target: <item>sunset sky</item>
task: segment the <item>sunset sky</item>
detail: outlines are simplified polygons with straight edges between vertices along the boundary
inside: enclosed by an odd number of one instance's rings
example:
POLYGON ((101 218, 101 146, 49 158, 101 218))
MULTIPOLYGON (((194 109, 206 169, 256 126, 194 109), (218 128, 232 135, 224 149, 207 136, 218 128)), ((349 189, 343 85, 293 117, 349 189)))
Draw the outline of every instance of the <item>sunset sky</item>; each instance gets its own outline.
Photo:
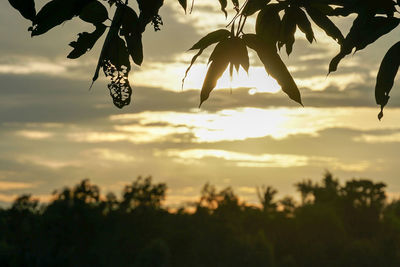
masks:
MULTIPOLYGON (((144 35, 145 60, 141 68, 135 67, 129 76, 133 89, 133 100, 131 105, 120 110, 113 106, 104 75, 88 91, 104 36, 89 53, 76 60, 65 58, 71 49, 67 43, 76 40, 78 32, 93 31, 92 26, 75 19, 55 28, 46 34, 32 38, 27 30, 30 25, 6 0, 0 3, 0 205, 6 205, 23 193, 32 193, 44 201, 49 199, 53 190, 67 185, 71 186, 86 177, 99 186, 104 194, 111 190, 119 195, 123 186, 131 182, 138 176, 152 175, 156 182, 166 182, 168 186, 168 206, 186 202, 198 197, 200 189, 207 181, 221 189, 231 185, 237 194, 249 202, 257 202, 256 186, 271 185, 277 188, 280 196, 296 193, 293 184, 305 179, 319 180, 327 169, 342 180, 364 177, 387 183, 390 197, 400 197, 400 178, 397 172, 400 161, 400 89, 396 81, 382 121, 376 119, 380 108, 375 104, 374 91, 376 74, 385 52, 398 40, 399 30, 395 30, 364 50, 342 60, 337 72, 326 76, 330 60, 339 50, 339 46, 314 26, 317 42, 310 45, 298 29, 294 51, 289 57, 282 51, 282 59, 286 62, 302 93, 304 108, 290 100, 280 89, 276 81, 269 77, 259 61, 251 54, 251 66, 248 77, 243 70, 230 81, 226 72, 207 101, 198 109, 200 89, 207 69, 206 63, 211 49, 194 65, 181 91, 181 80, 194 52, 186 50, 207 33, 223 27, 228 23, 215 0, 197 0, 193 13, 186 16, 177 1, 168 0, 160 12, 164 22, 161 32, 156 32, 149 26, 144 35)), ((351 25, 351 19, 337 20, 345 35, 351 25)), ((253 31, 254 20, 249 20, 248 32, 253 31)), ((36 1, 37 10, 47 1, 36 1)))

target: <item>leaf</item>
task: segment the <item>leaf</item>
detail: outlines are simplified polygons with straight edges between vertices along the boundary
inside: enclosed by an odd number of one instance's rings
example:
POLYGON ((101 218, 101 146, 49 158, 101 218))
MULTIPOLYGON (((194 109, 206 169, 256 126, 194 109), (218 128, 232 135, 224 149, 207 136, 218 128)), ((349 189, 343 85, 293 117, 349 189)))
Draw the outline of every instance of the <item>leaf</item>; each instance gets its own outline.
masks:
POLYGON ((357 42, 355 46, 357 50, 361 50, 378 39, 384 35, 388 33, 398 26, 400 22, 400 19, 392 17, 387 18, 381 17, 373 17, 368 20, 365 24, 358 32, 359 37, 357 42))
POLYGON ((356 13, 356 10, 351 8, 345 7, 337 7, 339 8, 335 8, 330 14, 330 15, 335 16, 341 16, 346 17, 353 13, 356 13))
POLYGON ((102 24, 97 24, 96 27, 95 31, 91 33, 85 32, 78 34, 78 40, 70 43, 69 45, 74 48, 69 54, 66 58, 74 59, 79 57, 86 53, 87 51, 91 50, 96 42, 103 34, 106 28, 106 26, 102 24))
POLYGON ((229 60, 231 64, 235 67, 236 71, 239 71, 239 67, 242 66, 245 71, 248 72, 249 68, 249 58, 247 48, 245 43, 242 39, 237 37, 235 37, 228 39, 229 45, 229 47, 225 53, 229 53, 229 60))
POLYGON ((35 4, 34 0, 8 0, 11 5, 20 12, 21 15, 25 18, 32 21, 34 20, 36 15, 35 4))
POLYGON ((204 49, 211 45, 220 41, 230 36, 230 32, 228 30, 224 29, 219 29, 221 30, 217 30, 208 34, 202 38, 189 49, 189 50, 204 49))
POLYGON ((142 34, 138 17, 136 13, 133 9, 128 6, 124 6, 124 11, 122 17, 122 22, 121 35, 123 35, 127 44, 128 50, 130 55, 132 59, 137 65, 141 65, 143 61, 143 51, 142 38, 142 34))
POLYGON ((102 23, 106 20, 108 19, 108 12, 106 8, 103 4, 98 1, 92 1, 83 7, 83 8, 79 16, 82 20, 89 23, 96 24, 102 23))
POLYGON ((338 65, 343 58, 351 52, 347 53, 340 51, 331 61, 329 65, 329 69, 328 74, 337 70, 338 65))
POLYGON ((378 116, 379 120, 383 117, 383 109, 388 102, 389 98, 389 94, 393 86, 395 77, 398 71, 400 64, 400 42, 398 42, 390 48, 385 55, 382 61, 377 75, 377 79, 375 89, 375 95, 376 103, 381 106, 381 110, 378 116))
POLYGON ((239 0, 231 0, 235 10, 238 12, 239 10, 239 0))
POLYGON ((114 105, 120 108, 130 104, 131 98, 132 90, 130 86, 128 76, 130 69, 129 54, 124 42, 116 33, 112 38, 108 46, 105 51, 101 66, 106 77, 110 78, 110 82, 108 86, 114 105))
POLYGON ((270 44, 275 46, 275 45, 279 39, 281 26, 281 20, 279 14, 281 7, 277 4, 270 4, 265 7, 259 12, 257 16, 255 30, 257 35, 261 38, 266 42, 270 44))
MULTIPOLYGON (((147 24, 153 21, 154 23, 159 18, 158 14, 159 10, 163 4, 163 0, 137 0, 140 12, 139 16, 139 20, 141 25, 141 30, 143 33, 147 24)), ((158 29, 158 25, 154 25, 156 30, 158 29)), ((159 21, 158 24, 162 24, 159 21)))
POLYGON ((311 18, 320 28, 324 30, 327 35, 331 37, 339 43, 343 43, 342 42, 344 38, 343 35, 339 29, 336 26, 327 16, 317 9, 315 8, 310 7, 306 7, 306 10, 308 14, 311 18))
POLYGON ((33 22, 33 26, 30 30, 32 31, 31 36, 41 35, 41 34, 45 33, 54 27, 59 25, 66 21, 71 19, 75 16, 79 15, 84 6, 94 0, 68 0, 70 1, 62 0, 52 0, 45 5, 37 14, 33 22))
POLYGON ((243 15, 247 16, 251 16, 252 15, 266 6, 270 1, 271 0, 248 0, 247 4, 246 5, 243 10, 243 15))
POLYGON ((339 63, 344 57, 352 52, 355 47, 357 51, 363 49, 370 44, 374 42, 378 39, 392 30, 400 24, 400 20, 396 18, 373 17, 366 15, 359 15, 354 21, 352 26, 348 34, 341 44, 341 49, 338 55, 333 58, 330 63, 329 68, 329 73, 337 70, 337 67, 339 63))
POLYGON ((230 36, 230 32, 228 30, 224 29, 220 29, 215 31, 208 34, 202 38, 188 50, 194 50, 199 49, 198 53, 192 58, 191 63, 187 69, 185 73, 184 77, 182 80, 182 89, 184 85, 184 82, 192 66, 205 49, 211 45, 229 37, 230 36))
POLYGON ((226 9, 227 5, 227 0, 219 0, 219 1, 221 8, 221 12, 222 10, 225 15, 225 17, 227 17, 227 13, 226 9))
POLYGON ((100 55, 98 64, 93 78, 93 82, 98 78, 99 70, 102 67, 104 73, 110 80, 108 87, 111 96, 113 100, 114 105, 120 108, 130 104, 132 92, 128 78, 129 72, 131 68, 129 60, 129 53, 124 41, 117 35, 120 28, 124 11, 124 5, 118 5, 108 33, 106 38, 100 55))
POLYGON ((285 13, 282 19, 282 25, 280 33, 280 37, 279 48, 281 48, 284 44, 286 48, 287 55, 290 55, 292 51, 294 42, 295 42, 295 38, 294 36, 296 29, 296 16, 291 7, 287 9, 285 9, 285 13))
POLYGON ((119 71, 130 70, 130 66, 129 55, 127 48, 123 39, 121 39, 117 34, 112 37, 112 38, 105 52, 104 56, 103 61, 110 61, 111 64, 115 66, 115 68, 119 71))
POLYGON ((118 35, 118 32, 120 28, 122 21, 122 17, 124 8, 123 5, 119 5, 116 10, 113 17, 111 26, 110 27, 104 42, 103 45, 98 61, 94 75, 92 79, 92 83, 90 87, 91 88, 94 83, 97 79, 99 75, 100 68, 101 68, 108 48, 115 35, 118 35))
POLYGON ((184 10, 186 14, 187 4, 187 0, 178 0, 183 9, 184 9, 184 10))
POLYGON ((310 5, 312 7, 316 9, 320 12, 325 15, 331 16, 334 11, 334 8, 330 6, 329 7, 329 3, 311 2, 310 5))
POLYGON ((211 64, 208 69, 201 91, 200 99, 200 103, 199 108, 204 101, 208 99, 211 92, 215 87, 218 80, 222 75, 225 70, 228 66, 229 62, 229 56, 227 52, 230 48, 230 44, 227 38, 218 43, 215 48, 210 57, 211 64))
POLYGON ((297 25, 302 32, 305 33, 307 39, 311 44, 315 38, 314 37, 314 32, 313 32, 311 24, 307 17, 307 16, 304 11, 299 8, 293 8, 296 15, 296 21, 297 25))
POLYGON ((184 83, 187 76, 192 66, 200 55, 201 55, 204 50, 205 49, 200 49, 195 55, 192 59, 190 64, 188 68, 186 69, 185 74, 182 80, 182 88, 183 90, 184 83))
POLYGON ((246 34, 242 36, 247 46, 256 51, 266 70, 280 85, 283 91, 293 100, 302 105, 300 93, 298 88, 291 75, 283 62, 275 50, 265 44, 265 42, 255 34, 246 34))

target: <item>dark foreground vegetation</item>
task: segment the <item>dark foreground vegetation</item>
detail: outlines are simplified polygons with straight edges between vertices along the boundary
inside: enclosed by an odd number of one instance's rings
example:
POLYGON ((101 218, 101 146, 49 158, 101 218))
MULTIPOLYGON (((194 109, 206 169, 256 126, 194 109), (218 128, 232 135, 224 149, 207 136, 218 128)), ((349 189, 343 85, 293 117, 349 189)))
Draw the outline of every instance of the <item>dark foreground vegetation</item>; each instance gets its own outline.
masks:
POLYGON ((351 180, 342 185, 328 173, 319 184, 306 180, 295 185, 301 196, 301 203, 296 203, 289 197, 275 201, 276 190, 270 187, 258 188, 258 194, 261 206, 252 206, 240 201, 229 187, 219 192, 213 186, 205 185, 198 202, 189 204, 174 212, 162 207, 167 185, 152 183, 151 178, 139 178, 130 185, 126 186, 120 199, 113 195, 101 196, 98 187, 85 180, 74 187, 53 192, 55 197, 50 203, 43 205, 29 195, 20 196, 9 209, 0 210, 0 266, 203 266, 400 266, 400 201, 387 202, 384 189, 386 185, 368 180, 351 180))

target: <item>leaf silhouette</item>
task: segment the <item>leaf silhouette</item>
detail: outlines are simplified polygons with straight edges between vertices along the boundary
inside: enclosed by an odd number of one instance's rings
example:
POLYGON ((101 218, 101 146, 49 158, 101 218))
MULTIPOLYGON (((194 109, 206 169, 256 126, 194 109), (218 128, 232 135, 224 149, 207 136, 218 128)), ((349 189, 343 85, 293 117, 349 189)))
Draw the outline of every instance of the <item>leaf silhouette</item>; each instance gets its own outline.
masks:
POLYGON ((97 41, 103 34, 105 32, 106 26, 102 24, 97 24, 96 27, 95 31, 91 33, 85 32, 78 34, 78 40, 70 43, 69 45, 74 48, 69 54, 66 58, 74 59, 79 57, 86 53, 88 51, 92 49, 94 45, 97 41))
POLYGON ((131 98, 132 90, 129 83, 128 76, 130 69, 129 54, 126 46, 124 41, 116 34, 112 36, 111 41, 105 51, 101 66, 102 66, 105 76, 111 80, 108 86, 114 105, 120 108, 130 104, 131 98))
MULTIPOLYGON (((140 12, 139 17, 140 25, 141 23, 142 32, 144 31, 147 24, 153 21, 153 22, 157 21, 157 18, 159 18, 158 14, 159 10, 163 4, 163 0, 137 0, 139 7, 140 12)), ((155 30, 158 30, 158 25, 156 25, 157 22, 154 24, 155 30)))
POLYGON ((356 51, 364 49, 364 48, 392 30, 399 25, 400 21, 399 19, 395 18, 373 17, 364 15, 359 15, 354 21, 352 26, 348 34, 341 44, 341 48, 339 53, 331 61, 329 67, 329 73, 337 70, 338 65, 343 58, 347 55, 349 55, 356 47, 356 51))
POLYGON ((275 45, 279 39, 280 35, 281 25, 281 20, 278 12, 282 9, 278 4, 270 4, 265 7, 259 12, 256 20, 256 24, 255 28, 256 34, 266 42, 271 44, 275 46, 275 45))
POLYGON ((104 59, 105 55, 107 52, 108 47, 109 48, 110 44, 116 35, 118 35, 118 32, 120 29, 122 21, 122 17, 124 13, 124 8, 122 5, 118 5, 113 17, 111 26, 110 27, 104 42, 103 45, 98 61, 94 75, 92 79, 92 81, 91 88, 93 84, 97 79, 99 75, 100 67, 101 69, 104 59))
POLYGON ((217 30, 208 34, 202 38, 189 49, 189 50, 204 49, 211 45, 220 41, 225 38, 227 38, 230 34, 230 32, 228 30, 224 29, 220 29, 218 30, 217 30))
POLYGON ((363 49, 370 44, 374 42, 382 36, 388 33, 398 26, 400 22, 398 18, 373 17, 369 19, 366 23, 358 32, 359 37, 356 43, 355 47, 357 51, 363 49))
POLYGON ((36 13, 35 5, 34 0, 8 0, 11 5, 20 12, 21 15, 25 18, 32 21, 35 19, 36 13))
POLYGON ((269 46, 260 38, 254 34, 245 34, 242 39, 246 42, 247 46, 256 51, 266 70, 273 78, 275 78, 282 88, 283 91, 293 100, 302 105, 301 97, 299 90, 292 77, 285 65, 275 50, 269 46))
POLYGON ((187 4, 187 0, 178 0, 180 5, 181 5, 185 12, 186 14, 187 4))
POLYGON ((247 4, 246 5, 243 10, 243 15, 247 16, 251 16, 252 15, 256 12, 260 10, 267 5, 270 1, 271 0, 248 0, 247 4))
POLYGON ((225 70, 228 66, 229 62, 229 55, 228 51, 230 50, 230 45, 229 39, 225 39, 218 43, 215 48, 210 57, 210 64, 205 78, 203 84, 201 91, 200 97, 200 101, 199 108, 204 101, 208 99, 211 92, 215 87, 218 80, 222 75, 225 70))
POLYGON ((224 39, 217 44, 209 59, 210 66, 209 66, 202 88, 200 98, 200 107, 203 102, 208 99, 211 92, 215 87, 218 80, 221 76, 230 63, 230 67, 229 71, 232 78, 233 70, 234 67, 238 71, 241 65, 248 73, 249 65, 249 58, 247 48, 245 42, 241 38, 237 37, 232 37, 230 38, 224 39))
POLYGON ((308 14, 314 22, 317 25, 322 29, 324 30, 327 35, 331 37, 339 43, 343 41, 344 37, 343 35, 336 25, 324 14, 318 9, 313 7, 308 6, 307 5, 306 10, 308 14))
POLYGON ((208 34, 202 38, 188 50, 195 50, 199 49, 198 53, 192 58, 191 63, 187 69, 185 73, 184 77, 182 80, 182 89, 184 85, 184 82, 192 66, 195 62, 197 59, 207 47, 229 37, 231 33, 227 30, 225 29, 221 29, 215 31, 208 34))
POLYGON ((108 12, 104 5, 98 1, 92 1, 90 2, 84 6, 79 16, 82 20, 89 23, 96 24, 102 23, 106 20, 108 19, 108 12))
POLYGON ((242 39, 237 37, 235 37, 228 39, 229 45, 229 46, 226 52, 227 53, 229 53, 229 60, 231 64, 235 67, 236 71, 239 71, 239 67, 242 66, 245 71, 248 72, 249 68, 249 58, 247 48, 245 43, 242 39))
POLYGON ((307 17, 307 16, 304 11, 299 8, 295 7, 293 9, 296 15, 296 21, 297 25, 302 32, 305 33, 307 40, 311 43, 313 42, 314 38, 314 32, 313 32, 311 24, 307 17))
POLYGON ((219 1, 221 8, 221 12, 222 10, 225 15, 225 17, 227 17, 227 13, 226 9, 227 5, 227 0, 219 0, 219 1))
POLYGON ((54 27, 59 25, 66 21, 71 19, 75 16, 79 15, 84 6, 94 0, 71 0, 67 1, 63 0, 53 0, 44 5, 43 7, 37 14, 33 22, 33 27, 29 29, 32 31, 31 35, 33 36, 40 35, 47 32, 54 27))
POLYGON ((375 89, 375 95, 376 103, 381 106, 381 110, 378 115, 379 121, 383 116, 383 109, 388 102, 389 98, 389 94, 393 86, 395 77, 398 71, 400 63, 400 42, 398 42, 390 48, 385 55, 382 61, 377 75, 377 79, 375 89))
POLYGON ((282 26, 280 31, 280 35, 279 48, 281 48, 284 44, 286 48, 287 55, 290 55, 292 51, 294 42, 295 42, 295 38, 294 36, 296 29, 296 15, 293 11, 292 8, 287 8, 286 10, 285 8, 285 13, 282 19, 282 26))
POLYGON ((128 50, 130 55, 132 59, 137 65, 141 65, 143 61, 143 51, 142 38, 142 34, 138 17, 135 11, 131 8, 127 6, 123 6, 124 10, 122 17, 122 22, 121 35, 123 35, 127 44, 128 50))
POLYGON ((111 96, 116 107, 121 108, 130 104, 132 92, 129 81, 128 76, 131 68, 129 58, 129 52, 124 41, 118 34, 123 20, 123 16, 125 12, 125 5, 117 5, 117 9, 114 15, 114 17, 102 49, 97 67, 93 78, 93 82, 97 79, 99 70, 99 68, 102 68, 104 73, 110 80, 108 87, 111 96))
POLYGON ((239 0, 231 0, 235 10, 238 11, 239 11, 239 0))

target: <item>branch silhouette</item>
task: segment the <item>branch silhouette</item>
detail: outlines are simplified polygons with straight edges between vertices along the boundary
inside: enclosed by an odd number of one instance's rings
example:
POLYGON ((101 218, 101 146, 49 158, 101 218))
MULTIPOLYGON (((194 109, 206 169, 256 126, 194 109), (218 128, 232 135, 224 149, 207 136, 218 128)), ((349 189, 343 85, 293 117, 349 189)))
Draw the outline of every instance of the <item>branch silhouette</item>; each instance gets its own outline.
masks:
MULTIPOLYGON (((266 70, 280 85, 289 98, 302 105, 301 94, 293 78, 281 58, 279 52, 284 46, 287 56, 291 54, 296 39, 295 34, 297 28, 303 33, 310 44, 316 41, 313 28, 319 27, 331 38, 336 41, 339 47, 339 53, 330 61, 328 73, 336 71, 341 60, 348 55, 363 49, 399 26, 400 19, 394 16, 399 6, 399 1, 385 0, 250 0, 243 1, 234 0, 218 0, 221 11, 227 17, 229 7, 236 13, 228 26, 229 30, 221 29, 208 34, 193 46, 190 50, 198 50, 186 72, 182 84, 191 67, 206 48, 216 43, 216 45, 209 59, 209 67, 200 93, 200 105, 209 98, 219 79, 228 67, 231 77, 235 68, 238 72, 240 65, 248 72, 249 66, 248 48, 255 50, 266 70), (348 17, 355 14, 352 27, 345 37, 330 17, 348 17), (243 32, 248 17, 257 17, 254 32, 243 32)), ((34 0, 9 0, 10 4, 19 11, 24 18, 33 21, 29 30, 32 36, 41 35, 68 20, 78 17, 82 20, 95 26, 95 31, 91 33, 86 32, 78 34, 78 39, 69 44, 73 49, 67 58, 75 59, 90 51, 101 36, 108 30, 93 78, 93 83, 98 77, 101 68, 110 81, 108 88, 115 106, 121 108, 131 103, 132 90, 128 78, 131 68, 129 56, 136 65, 140 66, 143 60, 142 36, 148 24, 152 25, 155 31, 159 31, 163 23, 158 11, 164 4, 164 0, 137 0, 137 11, 130 7, 128 1, 116 0, 51 0, 36 13, 34 0), (105 25, 114 9, 114 15, 109 26, 105 25), (105 7, 101 2, 108 2, 110 10, 105 7)), ((383 58, 378 74, 375 89, 375 99, 380 108, 379 119, 383 118, 383 109, 387 104, 400 63, 400 45, 396 42, 383 58)), ((190 8, 186 0, 177 0, 185 12, 192 11, 195 1, 193 0, 190 8)))

